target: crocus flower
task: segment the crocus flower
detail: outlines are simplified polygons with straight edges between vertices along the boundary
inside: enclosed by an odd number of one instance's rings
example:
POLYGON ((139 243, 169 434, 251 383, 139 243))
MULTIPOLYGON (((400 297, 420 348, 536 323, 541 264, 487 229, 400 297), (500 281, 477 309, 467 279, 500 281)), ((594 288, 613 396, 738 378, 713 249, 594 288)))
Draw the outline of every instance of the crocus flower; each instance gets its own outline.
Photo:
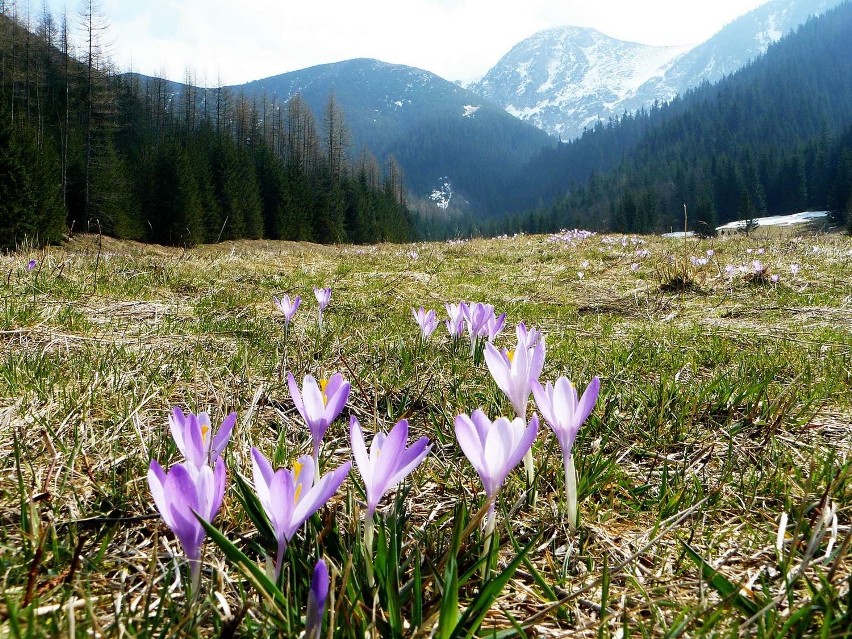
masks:
POLYGON ((402 418, 386 436, 382 431, 375 434, 368 453, 362 430, 356 416, 350 418, 350 438, 354 458, 365 485, 367 504, 364 533, 364 546, 367 550, 367 579, 370 586, 374 583, 372 563, 372 555, 374 526, 373 517, 378 503, 387 491, 393 488, 421 463, 430 450, 427 437, 422 437, 407 449, 408 421, 402 418))
POLYGON ((330 301, 332 292, 330 287, 319 288, 315 286, 313 290, 321 311, 323 311, 327 306, 330 301))
POLYGON ((347 462, 335 470, 319 477, 313 458, 307 455, 301 456, 294 464, 293 471, 285 468, 275 470, 259 450, 253 447, 252 454, 254 483, 258 498, 274 530, 278 546, 276 561, 276 577, 280 573, 283 556, 287 544, 306 520, 329 500, 345 479, 351 467, 351 462, 347 462))
POLYGON ((206 465, 197 466, 188 462, 172 466, 167 473, 156 460, 152 460, 148 472, 148 481, 154 502, 167 526, 171 529, 179 541, 190 563, 192 589, 196 592, 200 578, 200 569, 201 549, 206 533, 195 514, 210 523, 220 508, 224 495, 226 476, 224 459, 218 458, 215 464, 215 471, 206 465))
POLYGON ((535 413, 528 425, 521 417, 511 421, 505 417, 501 417, 492 422, 481 409, 477 409, 469 416, 462 414, 455 417, 455 433, 461 448, 480 476, 489 505, 486 520, 483 557, 488 555, 496 519, 495 503, 496 495, 509 473, 521 460, 530 449, 538 431, 539 420, 535 413))
POLYGON ((497 385, 509 398, 517 416, 525 419, 533 382, 538 379, 543 366, 545 355, 545 344, 543 337, 538 340, 533 348, 528 348, 524 342, 519 341, 514 351, 500 351, 489 342, 485 347, 485 360, 489 370, 497 385))
POLYGON ((37 265, 37 261, 34 259, 30 259, 27 265, 27 271, 31 271, 35 269, 37 265))
POLYGON ((533 385, 532 390, 538 408, 556 436, 562 452, 565 476, 566 496, 569 526, 573 529, 578 524, 576 474, 573 460, 572 447, 581 426, 586 420, 594 407, 599 393, 600 381, 598 377, 594 377, 579 400, 575 386, 565 377, 560 377, 553 386, 549 381, 544 388, 537 380, 533 385))
POLYGON ((523 345, 528 349, 534 348, 542 337, 542 333, 534 328, 527 328, 524 321, 518 323, 516 330, 516 335, 519 346, 523 345))
MULTIPOLYGON (((542 370, 545 354, 545 342, 542 336, 530 350, 519 337, 519 341, 515 351, 498 351, 489 341, 485 348, 485 361, 499 388, 508 396, 518 417, 525 420, 533 382, 537 380, 542 370)), ((524 457, 524 463, 528 484, 532 484, 535 475, 531 448, 524 457)))
POLYGON ((412 309, 413 315, 421 330, 421 336, 424 341, 428 339, 437 327, 438 323, 437 317, 434 310, 425 311, 424 307, 420 307, 418 310, 412 309))
POLYGON ((465 414, 458 415, 455 419, 455 433, 460 446, 480 476, 487 498, 493 501, 490 508, 494 508, 493 499, 511 470, 520 462, 524 455, 530 448, 537 434, 539 422, 538 417, 534 414, 528 425, 521 417, 510 421, 507 417, 500 417, 492 422, 481 409, 477 409, 469 416, 465 414))
POLYGON ((454 338, 457 338, 461 336, 464 330, 465 324, 465 315, 462 306, 466 304, 462 302, 459 304, 447 303, 445 305, 449 318, 446 322, 446 326, 449 334, 454 338))
POLYGON ((292 373, 288 373, 288 384, 292 399, 298 411, 308 426, 312 435, 313 453, 315 464, 318 464, 319 448, 322 439, 328 427, 340 413, 348 400, 350 389, 350 383, 346 382, 340 373, 336 373, 327 380, 321 378, 319 386, 314 377, 308 374, 304 377, 301 393, 292 373))
POLYGON ((487 326, 488 322, 494 315, 494 306, 478 302, 469 304, 462 303, 461 308, 470 335, 472 340, 487 335, 487 326))
POLYGON ((318 325, 321 332, 323 325, 323 312, 327 306, 331 298, 331 288, 327 287, 323 288, 319 288, 315 287, 313 290, 319 306, 318 315, 318 325))
POLYGON ((190 412, 186 415, 179 407, 175 407, 169 417, 170 430, 177 447, 188 462, 198 467, 210 464, 215 464, 220 457, 229 440, 236 421, 236 413, 232 412, 225 419, 214 435, 211 431, 211 421, 207 412, 202 412, 197 415, 190 412))
POLYGON ((324 561, 321 558, 316 565, 313 574, 308 599, 306 614, 305 639, 320 639, 324 612, 329 588, 329 574, 328 569, 324 561))
POLYGON ((395 486, 423 461, 430 449, 428 438, 423 436, 410 447, 406 447, 408 431, 408 420, 402 419, 386 434, 380 431, 374 436, 368 452, 360 423, 353 415, 350 420, 350 439, 355 462, 364 482, 367 501, 367 518, 371 520, 379 502, 386 492, 395 486))
POLYGON ((790 270, 792 275, 795 276, 799 273, 800 268, 798 264, 793 262, 790 266, 790 270))
POLYGON ((280 299, 274 296, 273 295, 274 304, 284 316, 285 320, 285 327, 288 327, 290 322, 301 304, 301 298, 297 295, 291 301, 289 295, 285 294, 280 299))

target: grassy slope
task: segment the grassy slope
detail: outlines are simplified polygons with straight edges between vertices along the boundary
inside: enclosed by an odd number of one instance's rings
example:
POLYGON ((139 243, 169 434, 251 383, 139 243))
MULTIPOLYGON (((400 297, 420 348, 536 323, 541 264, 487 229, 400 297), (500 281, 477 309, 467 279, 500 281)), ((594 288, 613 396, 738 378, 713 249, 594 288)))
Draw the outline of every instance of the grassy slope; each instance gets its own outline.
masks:
MULTIPOLYGON (((781 635, 790 616, 801 611, 805 634, 848 611, 852 503, 850 359, 852 339, 849 279, 852 241, 838 235, 767 241, 740 239, 699 243, 648 238, 645 244, 597 236, 574 244, 533 237, 451 244, 341 248, 265 242, 226 244, 184 252, 83 237, 45 252, 2 257, 0 341, 0 633, 44 635, 79 633, 158 635, 179 622, 176 634, 220 633, 238 611, 246 613, 240 629, 250 635, 268 624, 265 607, 208 543, 204 595, 210 602, 190 619, 175 579, 175 539, 155 515, 145 478, 148 460, 179 461, 166 424, 170 406, 212 411, 215 420, 236 409, 240 419, 228 452, 229 468, 250 475, 249 448, 254 443, 282 466, 309 449, 309 440, 282 380, 282 360, 297 377, 341 372, 355 383, 346 414, 356 414, 369 433, 408 415, 414 436, 428 435, 437 445, 411 482, 406 546, 436 557, 447 546, 455 502, 481 505, 480 482, 453 440, 452 417, 481 406, 491 414, 512 412, 482 363, 474 366, 465 345, 453 349, 442 326, 425 347, 418 348, 411 307, 423 305, 443 312, 443 303, 462 299, 492 302, 514 324, 522 320, 545 331, 548 351, 543 380, 566 374, 582 389, 595 374, 602 376, 602 396, 578 440, 582 528, 571 535, 560 518, 561 460, 552 434, 544 430, 537 439, 538 498, 534 506, 522 503, 523 474, 512 473, 497 523, 523 543, 539 532, 537 545, 484 622, 507 628, 511 616, 550 637, 570 628, 580 637, 627 630, 652 636, 735 632, 742 625, 763 636, 781 635), (732 583, 743 584, 746 602, 718 594, 725 582, 701 574, 679 540, 686 541, 732 583), (725 277, 725 264, 749 264, 758 257, 782 278, 776 285, 725 277), (304 296, 285 352, 282 322, 270 297, 287 292, 304 296), (324 337, 317 336, 312 286, 333 286, 324 337), (705 268, 685 265, 711 247, 716 253, 705 268), (661 292, 678 274, 692 284, 684 291, 661 292), (781 514, 788 516, 780 553, 776 548, 781 514), (35 271, 24 270, 30 256, 40 261, 35 271), (560 611, 551 608, 553 596, 566 600, 560 611), (750 622, 749 606, 766 607, 750 622), (837 519, 821 518, 833 506, 837 519)), ((350 478, 341 497, 311 525, 337 524, 337 540, 358 539, 352 510, 358 494, 350 478)), ((216 522, 234 540, 253 531, 231 491, 216 522)), ((327 434, 325 467, 348 456, 348 433, 341 418, 327 434)), ((351 608, 369 623, 372 597, 351 608)), ((463 603, 475 594, 475 579, 460 593, 463 603)), ((435 578, 423 597, 435 602, 435 578)), ((515 555, 506 544, 501 562, 515 555)))

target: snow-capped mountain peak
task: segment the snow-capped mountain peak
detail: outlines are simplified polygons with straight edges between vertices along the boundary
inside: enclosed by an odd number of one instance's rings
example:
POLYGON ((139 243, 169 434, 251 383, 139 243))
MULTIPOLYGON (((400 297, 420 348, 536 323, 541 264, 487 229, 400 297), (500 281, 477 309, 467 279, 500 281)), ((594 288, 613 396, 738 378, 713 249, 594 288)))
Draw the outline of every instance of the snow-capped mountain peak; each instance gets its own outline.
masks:
POLYGON ((574 138, 598 122, 670 99, 706 81, 713 82, 737 70, 765 51, 768 46, 803 23, 812 15, 818 15, 839 4, 843 0, 770 0, 763 5, 732 22, 707 41, 695 47, 657 47, 618 40, 592 29, 570 26, 548 29, 537 33, 516 45, 479 81, 468 85, 470 89, 504 108, 508 112, 564 139, 574 138))

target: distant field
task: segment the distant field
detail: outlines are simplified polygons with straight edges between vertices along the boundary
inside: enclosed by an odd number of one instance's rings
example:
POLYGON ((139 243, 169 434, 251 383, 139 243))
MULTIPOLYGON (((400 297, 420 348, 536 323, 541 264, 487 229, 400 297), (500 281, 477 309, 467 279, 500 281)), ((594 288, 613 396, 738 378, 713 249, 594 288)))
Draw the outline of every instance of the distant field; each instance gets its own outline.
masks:
POLYGON ((326 621, 334 636, 539 636, 544 637, 843 636, 852 625, 852 427, 852 238, 837 234, 767 239, 739 237, 712 241, 566 234, 448 243, 334 247, 258 241, 205 246, 186 251, 77 236, 64 247, 0 256, 2 309, 0 320, 0 636, 261 636, 264 632, 296 637, 302 630, 308 565, 324 554, 332 570, 332 589, 326 621), (153 457, 165 466, 181 461, 166 421, 172 407, 211 413, 214 424, 236 410, 238 423, 226 453, 230 486, 214 525, 249 557, 263 565, 259 539, 238 498, 236 474, 251 478, 250 448, 255 445, 279 467, 310 451, 310 437, 290 397, 284 372, 325 378, 338 371, 353 384, 348 406, 327 433, 321 460, 326 471, 350 458, 348 419, 355 414, 369 436, 405 417, 411 422, 409 440, 428 435, 433 451, 406 481, 402 496, 381 501, 385 527, 375 542, 388 548, 375 593, 366 584, 358 518, 363 515, 361 479, 354 469, 333 500, 304 526, 288 550, 284 589, 293 610, 259 597, 239 567, 207 540, 199 598, 189 604, 181 548, 154 508, 145 474, 153 457), (562 461, 553 435, 543 423, 534 446, 536 498, 526 494, 523 470, 512 471, 498 502, 498 575, 531 540, 533 545, 475 625, 468 616, 451 632, 453 592, 461 612, 483 599, 479 568, 482 484, 454 438, 453 418, 481 407, 492 417, 513 412, 482 361, 474 361, 466 338, 453 345, 443 325, 421 345, 411 308, 434 308, 443 322, 445 302, 486 301, 508 317, 496 344, 511 349, 520 320, 543 331, 548 347, 541 382, 566 375, 582 390, 596 374, 601 380, 601 397, 574 445, 580 496, 580 528, 572 533, 564 521, 562 461), (272 295, 302 295, 288 338, 272 295), (320 334, 313 286, 332 287, 320 334), (453 526, 462 520, 471 526, 452 553, 453 526))

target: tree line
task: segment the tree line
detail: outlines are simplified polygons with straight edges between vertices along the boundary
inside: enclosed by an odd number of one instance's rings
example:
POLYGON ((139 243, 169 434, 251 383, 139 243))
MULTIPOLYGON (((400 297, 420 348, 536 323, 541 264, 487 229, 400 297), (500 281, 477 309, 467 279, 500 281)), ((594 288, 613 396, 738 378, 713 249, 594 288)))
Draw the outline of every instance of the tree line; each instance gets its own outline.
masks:
POLYGON ((189 71, 183 84, 114 70, 103 45, 106 23, 96 0, 86 0, 74 20, 81 37, 74 39, 75 26, 66 14, 56 20, 46 8, 37 16, 21 11, 18 3, 0 0, 0 247, 11 248, 24 242, 39 244, 58 242, 70 231, 102 232, 116 237, 184 246, 244 238, 261 238, 331 242, 404 241, 412 237, 412 215, 407 206, 401 172, 392 158, 383 167, 366 150, 353 154, 343 113, 332 94, 319 121, 298 95, 283 104, 266 98, 251 100, 220 87, 211 89, 196 86, 189 71))

